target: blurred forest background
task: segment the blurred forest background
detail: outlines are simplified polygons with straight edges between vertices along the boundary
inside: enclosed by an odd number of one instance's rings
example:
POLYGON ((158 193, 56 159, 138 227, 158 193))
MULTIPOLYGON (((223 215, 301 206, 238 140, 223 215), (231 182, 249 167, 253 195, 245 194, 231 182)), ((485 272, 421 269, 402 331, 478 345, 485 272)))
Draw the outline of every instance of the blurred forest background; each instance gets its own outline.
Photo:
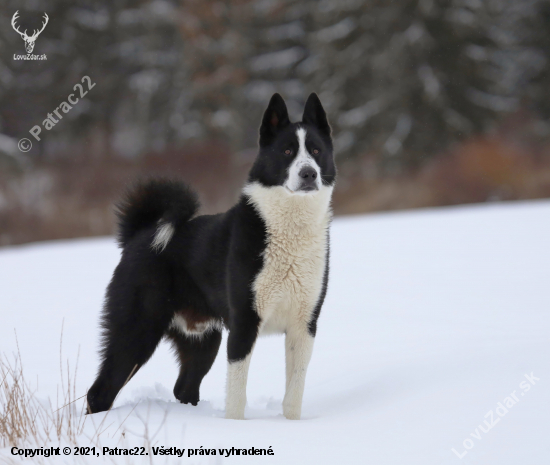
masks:
POLYGON ((334 130, 339 177, 333 205, 337 214, 492 201, 550 197, 550 0, 227 0, 223 1, 117 0, 110 1, 58 0, 0 0, 0 246, 47 239, 109 234, 114 230, 113 203, 128 184, 139 175, 167 174, 181 176, 199 189, 205 212, 221 211, 234 203, 256 153, 259 120, 272 93, 279 92, 286 98, 292 118, 298 120, 309 92, 318 92, 334 130), (43 129, 37 142, 28 131, 43 122, 72 92, 85 75, 96 85, 50 130, 43 129), (45 11, 50 21, 37 40, 33 54, 47 54, 45 61, 16 61, 13 54, 25 54, 24 42, 10 24, 18 9, 20 29, 39 29, 45 11), (26 154, 17 149, 17 141, 26 136, 34 145, 26 154))

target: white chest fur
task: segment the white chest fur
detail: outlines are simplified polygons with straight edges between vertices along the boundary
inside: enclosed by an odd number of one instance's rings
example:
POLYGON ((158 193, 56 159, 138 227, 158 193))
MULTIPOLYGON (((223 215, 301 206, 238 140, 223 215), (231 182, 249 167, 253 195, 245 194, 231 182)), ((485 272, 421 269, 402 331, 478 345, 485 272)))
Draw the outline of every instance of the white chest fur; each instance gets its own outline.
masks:
POLYGON ((266 223, 268 236, 266 248, 263 255, 264 265, 253 284, 255 296, 255 308, 262 320, 261 333, 283 333, 292 325, 308 323, 321 293, 327 255, 327 235, 332 213, 330 206, 332 187, 322 186, 320 190, 314 193, 302 194, 290 193, 284 186, 265 187, 255 183, 246 186, 244 192, 266 223))

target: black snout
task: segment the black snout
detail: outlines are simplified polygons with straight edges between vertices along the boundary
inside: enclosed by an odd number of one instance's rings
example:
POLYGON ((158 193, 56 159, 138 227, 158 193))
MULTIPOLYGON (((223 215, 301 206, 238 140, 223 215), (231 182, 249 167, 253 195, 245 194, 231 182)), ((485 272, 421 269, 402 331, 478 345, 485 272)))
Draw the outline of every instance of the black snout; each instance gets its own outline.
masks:
POLYGON ((315 169, 310 166, 305 166, 300 170, 299 175, 301 178, 307 181, 315 180, 317 176, 317 173, 315 169))
POLYGON ((308 191, 317 189, 317 185, 316 181, 317 175, 317 171, 313 167, 309 166, 305 166, 299 171, 299 176, 301 179, 301 183, 300 190, 308 191))

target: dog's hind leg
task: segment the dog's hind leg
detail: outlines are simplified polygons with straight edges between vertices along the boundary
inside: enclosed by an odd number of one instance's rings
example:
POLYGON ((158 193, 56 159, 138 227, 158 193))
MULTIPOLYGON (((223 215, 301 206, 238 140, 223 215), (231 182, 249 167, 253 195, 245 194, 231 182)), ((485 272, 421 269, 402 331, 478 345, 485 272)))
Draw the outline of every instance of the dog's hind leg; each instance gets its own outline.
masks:
POLYGON ((217 329, 206 331, 203 335, 197 336, 190 336, 182 334, 178 329, 170 329, 167 336, 172 342, 180 363, 180 372, 174 388, 174 395, 181 403, 196 405, 200 399, 199 391, 202 380, 209 371, 215 361, 222 338, 221 332, 217 329))
POLYGON ((87 393, 88 413, 94 413, 108 410, 112 405, 118 393, 125 384, 148 360, 153 354, 169 324, 172 314, 165 306, 166 298, 158 289, 151 287, 142 290, 132 289, 131 292, 121 293, 119 288, 115 293, 115 280, 113 280, 108 292, 106 305, 103 317, 103 325, 104 329, 103 338, 102 361, 97 379, 87 393))

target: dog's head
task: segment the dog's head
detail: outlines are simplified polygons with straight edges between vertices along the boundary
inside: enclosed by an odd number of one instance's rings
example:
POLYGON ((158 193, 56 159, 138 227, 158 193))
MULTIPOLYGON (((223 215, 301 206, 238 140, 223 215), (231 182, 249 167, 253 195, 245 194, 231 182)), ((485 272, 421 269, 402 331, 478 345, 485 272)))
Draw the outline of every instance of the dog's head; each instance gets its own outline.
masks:
POLYGON ((325 112, 317 95, 313 92, 307 100, 301 123, 290 123, 286 105, 282 97, 277 92, 272 97, 264 114, 260 130, 259 153, 255 163, 250 173, 249 182, 257 182, 267 187, 278 186, 283 186, 291 193, 306 195, 317 192, 324 186, 333 186, 336 178, 331 131, 325 112))

